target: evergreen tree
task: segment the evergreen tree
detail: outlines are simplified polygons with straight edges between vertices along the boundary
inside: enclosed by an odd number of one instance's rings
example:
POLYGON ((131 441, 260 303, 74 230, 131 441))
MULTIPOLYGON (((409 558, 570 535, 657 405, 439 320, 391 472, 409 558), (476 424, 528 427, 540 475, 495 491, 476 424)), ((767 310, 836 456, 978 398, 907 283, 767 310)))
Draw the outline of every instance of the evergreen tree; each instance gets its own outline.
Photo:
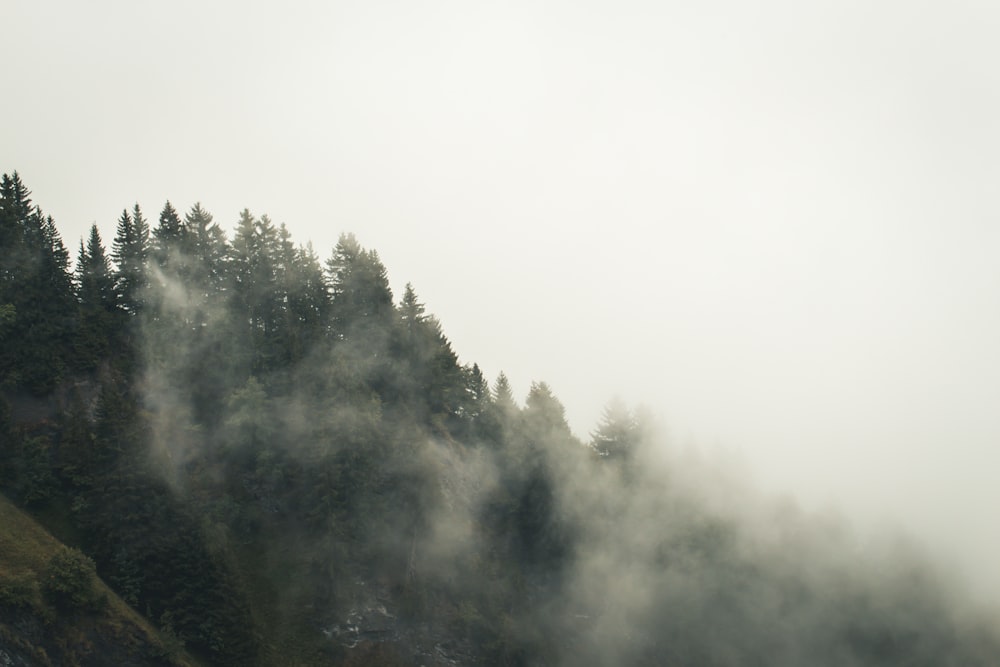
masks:
POLYGON ((397 311, 397 322, 393 354, 399 360, 400 370, 394 382, 395 393, 388 398, 397 398, 409 404, 421 419, 434 415, 464 423, 463 430, 471 425, 471 407, 466 393, 467 378, 449 341, 443 332, 439 322, 435 317, 425 315, 425 306, 419 301, 412 284, 408 283, 397 311))
POLYGON ((614 398, 604 409, 601 420, 597 428, 591 435, 591 446, 599 457, 609 460, 626 460, 630 458, 640 438, 640 431, 639 424, 635 416, 620 399, 614 398))
POLYGON ((81 240, 76 269, 76 283, 80 314, 80 324, 75 340, 75 367, 81 370, 92 370, 100 360, 107 358, 115 347, 116 340, 120 334, 120 319, 114 280, 106 253, 96 225, 92 225, 86 247, 81 240))
POLYGON ((52 219, 44 215, 39 207, 32 205, 29 192, 15 172, 12 176, 4 175, 0 185, 0 303, 8 317, 6 341, 0 353, 0 380, 10 384, 22 384, 36 394, 46 394, 63 376, 70 353, 76 310, 69 267, 69 257, 52 219))
POLYGON ((179 256, 183 251, 185 243, 186 228, 174 207, 167 201, 160 213, 157 227, 153 230, 152 253, 153 258, 160 270, 165 270, 169 267, 177 268, 176 264, 181 260, 179 256))
POLYGON ((512 390, 508 378, 502 370, 495 381, 493 389, 493 403, 506 411, 513 412, 518 409, 514 399, 512 390))
POLYGON ((509 437, 519 420, 520 409, 515 402, 509 381, 505 373, 500 372, 490 392, 490 398, 485 414, 481 420, 482 424, 481 431, 486 439, 490 441, 496 446, 508 445, 509 437))
POLYGON ((545 382, 532 382, 525 404, 524 417, 529 432, 529 436, 539 442, 550 442, 571 440, 572 436, 565 415, 565 408, 545 382))
POLYGON ((288 363, 294 364, 302 360, 322 339, 329 314, 329 300, 328 289, 321 264, 311 244, 296 248, 290 262, 283 259, 285 282, 284 289, 287 299, 285 311, 287 333, 286 338, 288 363))
POLYGON ((426 398, 432 414, 440 414, 450 417, 458 416, 466 399, 465 391, 466 387, 465 377, 458 362, 458 358, 437 319, 430 316, 424 324, 430 337, 432 351, 429 384, 426 398))
MULTIPOLYGON (((190 313, 187 308, 188 302, 185 282, 186 272, 184 251, 186 243, 186 230, 174 207, 167 200, 160 214, 157 227, 152 230, 149 254, 150 260, 148 264, 150 288, 146 294, 150 322, 166 319, 173 321, 182 328, 190 325, 190 313)), ((164 332, 166 338, 173 338, 178 332, 164 332)))
POLYGON ((468 442, 472 443, 487 439, 495 444, 499 442, 496 422, 493 418, 492 399, 489 384, 478 365, 474 364, 461 367, 461 371, 464 383, 458 410, 459 426, 457 435, 468 442))
POLYGON ((393 313, 393 299, 386 270, 375 251, 366 251, 358 242, 354 234, 342 234, 326 266, 329 279, 331 295, 331 331, 337 339, 344 339, 354 335, 362 338, 377 331, 384 333, 387 329, 387 324, 393 313))
POLYGON ((412 284, 408 282, 405 287, 404 295, 400 303, 399 310, 400 318, 405 328, 409 331, 415 330, 418 325, 425 320, 425 306, 418 299, 412 284))
POLYGON ((185 216, 184 225, 186 230, 184 248, 189 270, 188 281, 192 286, 194 291, 208 303, 216 305, 220 296, 226 290, 228 249, 225 233, 219 225, 213 221, 213 216, 197 202, 185 216))
POLYGON ((489 384, 477 363, 473 363, 471 367, 464 367, 465 382, 466 410, 469 417, 476 420, 484 416, 488 410, 492 400, 489 384))
POLYGON ((0 304, 11 304, 15 297, 15 293, 29 266, 29 255, 27 245, 27 222, 31 213, 30 193, 15 171, 11 176, 4 174, 0 183, 0 304))
POLYGON ((250 359, 250 372, 260 374, 270 369, 278 353, 276 342, 279 333, 283 304, 284 299, 279 295, 277 268, 279 245, 277 230, 266 215, 258 219, 245 209, 241 214, 230 249, 230 273, 234 306, 244 327, 240 333, 246 343, 250 359))
POLYGON ((141 310, 148 282, 146 265, 150 250, 149 229, 138 204, 135 204, 131 215, 124 209, 119 219, 112 248, 112 257, 115 263, 115 286, 121 309, 131 317, 136 316, 141 310))

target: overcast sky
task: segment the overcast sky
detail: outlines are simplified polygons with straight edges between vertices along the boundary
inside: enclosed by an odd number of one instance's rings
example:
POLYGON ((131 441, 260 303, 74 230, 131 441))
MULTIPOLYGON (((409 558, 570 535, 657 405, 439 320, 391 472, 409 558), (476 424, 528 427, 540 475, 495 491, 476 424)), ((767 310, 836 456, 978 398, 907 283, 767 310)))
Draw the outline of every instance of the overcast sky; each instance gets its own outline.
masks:
MULTIPOLYGON (((504 369, 522 398, 532 380, 546 380, 565 404, 574 431, 585 438, 612 395, 654 408, 677 442, 734 450, 767 490, 797 494, 808 507, 837 506, 876 521, 898 520, 955 557, 971 576, 987 576, 1000 558, 1000 5, 992 1, 646 2, 623 1, 447 2, 55 2, 14 0, 3 5, 3 102, 0 106, 0 172, 18 170, 73 252, 89 224, 96 222, 109 244, 120 211, 138 201, 153 220, 167 198, 183 212, 198 200, 231 232, 243 207, 288 224, 297 241, 311 240, 325 259, 342 231, 352 231, 386 263, 397 295, 408 280, 441 321, 463 362, 478 362, 491 378, 504 369)), ((989 587, 1000 602, 1000 580, 989 587)))

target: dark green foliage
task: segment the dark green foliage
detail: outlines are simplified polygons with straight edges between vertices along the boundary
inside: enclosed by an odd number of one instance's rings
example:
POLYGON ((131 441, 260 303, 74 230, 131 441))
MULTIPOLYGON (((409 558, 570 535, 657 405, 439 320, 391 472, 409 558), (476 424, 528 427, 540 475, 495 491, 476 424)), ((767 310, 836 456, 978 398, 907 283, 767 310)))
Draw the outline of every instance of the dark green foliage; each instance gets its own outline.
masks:
POLYGON ((184 248, 187 232, 177 212, 168 200, 160 213, 157 227, 152 230, 152 241, 151 256, 156 266, 162 271, 170 271, 174 273, 180 273, 186 258, 182 255, 184 248))
POLYGON ((326 264, 332 300, 330 330, 337 339, 356 339, 363 340, 368 337, 384 335, 394 314, 392 293, 389 287, 387 273, 376 252, 362 247, 353 234, 343 234, 326 264))
POLYGON ((90 550, 102 565, 102 572, 110 582, 125 586, 122 592, 157 619, 169 612, 173 631, 190 645, 210 652, 219 664, 247 664, 256 651, 247 604, 224 564, 208 552, 197 521, 170 493, 161 482, 147 473, 124 471, 106 475, 88 497, 89 512, 78 518, 87 531, 90 550))
POLYGON ((75 302, 68 267, 69 257, 51 218, 44 216, 40 208, 32 206, 29 192, 15 172, 12 176, 4 175, 0 184, 0 304, 4 306, 3 345, 0 349, 0 385, 23 387, 37 395, 44 395, 53 389, 65 373, 74 326, 75 302))
POLYGON ((509 381, 505 374, 501 372, 496 379, 493 390, 494 403, 503 408, 509 411, 513 411, 516 407, 509 381))
POLYGON ((285 318, 282 341, 286 362, 292 365, 302 362, 322 341, 329 317, 330 304, 322 268, 311 244, 296 249, 289 255, 284 237, 285 229, 282 225, 281 230, 283 240, 282 269, 282 288, 287 297, 287 303, 284 314, 285 318))
POLYGON ((25 436, 13 436, 5 448, 5 475, 8 479, 12 493, 22 504, 29 506, 42 505, 51 499, 57 490, 57 480, 53 472, 53 460, 49 438, 44 435, 29 435, 25 436))
POLYGON ((148 279, 147 259, 149 255, 149 228, 142 214, 140 207, 136 203, 131 214, 125 209, 119 219, 112 249, 112 257, 116 265, 115 280, 115 289, 121 307, 128 315, 135 317, 142 310, 148 279))
POLYGON ((233 305, 242 326, 237 333, 246 347, 252 374, 270 371, 274 362, 274 343, 279 334, 281 315, 280 298, 277 287, 278 238, 277 230, 267 217, 256 218, 247 210, 243 210, 234 236, 230 253, 230 263, 233 305))
POLYGON ((74 609, 92 608, 98 604, 99 595, 95 589, 96 572, 94 561, 75 548, 63 547, 53 555, 42 575, 44 593, 57 605, 74 609))
MULTIPOLYGON (((295 246, 287 229, 243 210, 231 240, 198 203, 182 218, 168 202, 151 234, 138 205, 119 218, 109 263, 96 226, 80 249, 73 292, 62 242, 16 175, 4 178, 0 216, 0 486, 22 504, 37 508, 84 553, 67 549, 48 566, 45 593, 65 609, 87 608, 95 569, 124 600, 157 624, 167 640, 158 657, 177 656, 184 645, 210 664, 774 665, 993 665, 1000 650, 991 629, 954 620, 950 601, 926 568, 893 554, 891 574, 855 562, 848 547, 798 517, 775 521, 789 534, 769 540, 707 499, 712 489, 678 467, 644 469, 648 421, 616 400, 608 406, 587 447, 570 432, 563 405, 546 383, 533 383, 521 409, 503 372, 491 388, 477 364, 462 364, 440 325, 408 284, 397 307, 379 256, 345 233, 323 268, 311 246, 295 246), (29 411, 21 397, 30 392, 45 396, 29 411)), ((2 580, 0 605, 22 606, 36 591, 2 580)))
MULTIPOLYGON (((183 254, 186 271, 184 278, 193 291, 201 295, 210 303, 214 303, 227 288, 227 258, 228 248, 225 233, 219 225, 214 222, 213 216, 197 202, 186 215, 184 221, 184 238, 183 254)), ((197 318, 195 324, 199 326, 205 323, 205 318, 197 318)))
POLYGON ((120 346, 123 330, 123 312, 119 307, 114 278, 97 227, 93 225, 86 245, 81 241, 76 267, 76 288, 79 305, 79 323, 74 338, 73 364, 76 370, 84 372, 94 370, 100 361, 108 358, 120 346))

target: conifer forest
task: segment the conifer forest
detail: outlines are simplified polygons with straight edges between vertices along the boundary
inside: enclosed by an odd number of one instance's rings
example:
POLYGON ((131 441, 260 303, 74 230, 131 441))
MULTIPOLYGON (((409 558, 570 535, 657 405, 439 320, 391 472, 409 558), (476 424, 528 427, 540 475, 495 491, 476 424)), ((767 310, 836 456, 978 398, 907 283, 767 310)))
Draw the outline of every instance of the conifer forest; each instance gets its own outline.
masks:
POLYGON ((970 602, 944 571, 904 538, 860 539, 846 523, 743 488, 732 476, 664 441, 653 414, 613 399, 584 440, 573 434, 554 389, 539 379, 520 397, 502 372, 494 378, 461 357, 414 285, 395 295, 377 250, 345 230, 334 248, 316 248, 267 216, 244 210, 236 220, 219 220, 199 204, 154 211, 126 204, 109 239, 94 226, 83 240, 65 239, 16 171, 3 175, 0 210, 0 665, 224 665, 228 666, 407 665, 766 667, 988 667, 1000 664, 1000 625, 996 616, 970 602))

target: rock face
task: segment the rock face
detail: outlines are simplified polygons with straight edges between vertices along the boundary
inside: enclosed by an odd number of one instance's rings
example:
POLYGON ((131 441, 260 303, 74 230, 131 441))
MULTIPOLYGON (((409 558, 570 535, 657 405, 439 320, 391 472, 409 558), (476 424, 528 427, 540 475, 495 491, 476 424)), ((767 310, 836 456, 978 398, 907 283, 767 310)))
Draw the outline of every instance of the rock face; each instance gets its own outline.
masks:
POLYGON ((359 609, 352 609, 342 623, 336 624, 322 631, 329 638, 338 641, 346 648, 352 649, 362 642, 395 642, 399 640, 400 632, 395 616, 389 613, 383 605, 359 609))
POLYGON ((347 664, 422 665, 426 667, 445 667, 482 664, 471 645, 456 638, 444 624, 408 622, 392 610, 392 600, 388 591, 377 586, 369 586, 366 582, 356 581, 357 588, 367 593, 344 615, 321 631, 335 653, 342 656, 347 664))

